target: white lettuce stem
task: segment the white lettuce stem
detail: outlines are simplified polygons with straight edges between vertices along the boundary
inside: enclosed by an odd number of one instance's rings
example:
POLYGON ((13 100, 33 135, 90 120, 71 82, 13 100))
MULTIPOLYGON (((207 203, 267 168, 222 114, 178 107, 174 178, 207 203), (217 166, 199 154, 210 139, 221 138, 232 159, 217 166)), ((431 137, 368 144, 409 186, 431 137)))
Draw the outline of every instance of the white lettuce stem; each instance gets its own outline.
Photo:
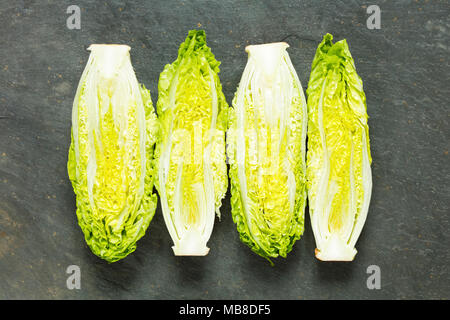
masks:
POLYGON ((323 261, 352 261, 356 255, 357 251, 353 246, 348 244, 346 238, 341 238, 337 233, 331 233, 330 236, 323 240, 321 240, 320 246, 321 250, 317 249, 316 248, 315 253, 316 258, 323 261))
POLYGON ((206 242, 201 232, 195 228, 190 229, 186 231, 176 244, 172 248, 176 256, 204 256, 209 253, 209 249, 206 245, 206 242))

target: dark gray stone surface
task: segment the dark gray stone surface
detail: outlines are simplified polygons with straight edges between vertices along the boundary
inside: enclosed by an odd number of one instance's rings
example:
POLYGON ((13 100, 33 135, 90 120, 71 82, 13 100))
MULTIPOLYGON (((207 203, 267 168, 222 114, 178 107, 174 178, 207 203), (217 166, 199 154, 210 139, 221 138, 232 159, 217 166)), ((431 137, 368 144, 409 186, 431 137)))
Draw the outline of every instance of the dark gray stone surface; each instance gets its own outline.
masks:
POLYGON ((12 1, 0 0, 0 299, 223 299, 448 299, 450 290, 449 221, 449 59, 450 6, 448 1, 191 1, 12 1), (164 65, 173 61, 189 29, 205 28, 209 46, 222 63, 220 76, 227 99, 230 103, 246 62, 245 45, 284 40, 290 44, 289 53, 305 90, 315 49, 326 32, 332 33, 336 40, 347 39, 367 95, 373 165, 373 195, 367 222, 357 245, 359 251, 353 263, 323 263, 314 258, 314 241, 307 214, 305 234, 287 258, 277 259, 273 267, 241 243, 230 215, 229 195, 224 201, 222 221, 217 221, 209 244, 211 251, 207 257, 173 257, 171 242, 159 208, 145 236, 139 241, 137 250, 125 259, 113 264, 104 263, 88 250, 76 221, 74 195, 66 173, 67 152, 70 140, 71 108, 77 85, 88 56, 86 49, 91 43, 123 43, 132 46, 131 57, 139 81, 151 89, 153 102, 157 101, 157 82, 164 65), (381 30, 368 30, 366 7, 375 3, 381 7, 381 30), (81 7, 81 30, 68 30, 66 9, 71 3, 81 7), (81 267, 81 290, 68 290, 66 268, 73 264, 81 267), (381 269, 381 290, 369 290, 366 285, 368 265, 378 265, 381 269))

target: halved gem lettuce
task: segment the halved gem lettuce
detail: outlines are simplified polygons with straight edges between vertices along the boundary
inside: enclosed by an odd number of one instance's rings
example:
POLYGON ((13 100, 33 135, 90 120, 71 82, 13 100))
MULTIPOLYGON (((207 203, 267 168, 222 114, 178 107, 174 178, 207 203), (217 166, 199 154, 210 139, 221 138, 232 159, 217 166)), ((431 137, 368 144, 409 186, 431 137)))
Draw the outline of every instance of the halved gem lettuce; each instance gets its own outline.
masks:
POLYGON ((157 204, 157 194, 153 193, 154 165, 153 152, 158 133, 158 126, 149 91, 139 85, 130 61, 129 47, 125 45, 91 45, 89 49, 91 53, 78 87, 72 110, 72 120, 71 141, 68 160, 68 172, 76 197, 77 214, 78 222, 84 234, 86 242, 94 254, 109 262, 114 262, 125 257, 136 249, 136 243, 144 234, 155 212, 157 204))
POLYGON ((307 91, 309 120, 308 125, 308 143, 307 166, 309 208, 312 226, 316 243, 316 257, 321 260, 352 261, 356 253, 355 244, 366 220, 371 194, 372 183, 370 166, 371 160, 365 95, 362 81, 356 72, 354 62, 345 39, 333 44, 332 35, 326 34, 318 48, 314 59, 307 91))
POLYGON ((158 177, 156 184, 160 199, 165 222, 174 244, 172 248, 175 255, 206 255, 209 251, 207 244, 213 229, 215 213, 219 214, 222 199, 225 195, 228 186, 225 147, 225 134, 228 108, 218 75, 220 62, 217 61, 207 45, 205 32, 201 30, 191 30, 186 39, 180 46, 177 59, 171 64, 166 65, 159 78, 157 111, 162 130, 162 139, 156 150, 158 177))
POLYGON ((247 46, 248 60, 230 110, 229 119, 229 129, 227 135, 227 150, 230 168, 232 216, 240 235, 240 239, 259 255, 268 259, 280 256, 285 257, 291 250, 296 240, 300 238, 304 229, 304 213, 306 201, 306 171, 305 160, 306 156, 307 108, 303 89, 286 50, 286 42, 247 46))

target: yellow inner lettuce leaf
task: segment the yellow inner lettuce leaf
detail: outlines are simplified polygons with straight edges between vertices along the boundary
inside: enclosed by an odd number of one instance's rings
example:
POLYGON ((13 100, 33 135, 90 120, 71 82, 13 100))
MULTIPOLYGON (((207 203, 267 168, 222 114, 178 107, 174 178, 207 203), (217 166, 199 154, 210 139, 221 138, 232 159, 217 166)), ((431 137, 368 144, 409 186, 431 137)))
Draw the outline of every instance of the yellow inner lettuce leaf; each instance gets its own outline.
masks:
MULTIPOLYGON (((185 220, 185 225, 195 225, 199 220, 200 208, 201 204, 196 203, 201 200, 195 196, 197 194, 195 187, 199 185, 203 187, 204 173, 204 164, 203 160, 204 154, 204 146, 209 143, 207 134, 211 121, 211 98, 210 94, 211 90, 200 69, 188 69, 180 74, 176 94, 175 115, 174 113, 173 127, 172 150, 170 158, 170 167, 167 184, 176 186, 178 169, 181 170, 182 210, 182 216, 185 220), (179 169, 180 159, 182 159, 182 168, 179 169)), ((168 198, 169 206, 173 210, 175 206, 174 194, 169 194, 168 198)), ((184 62, 190 64, 195 62, 184 62)))
POLYGON ((287 181, 289 168, 284 167, 284 162, 287 156, 286 140, 286 132, 282 132, 282 139, 280 142, 280 121, 278 120, 274 126, 268 125, 265 121, 264 117, 255 117, 255 108, 260 113, 264 113, 264 106, 260 105, 255 107, 253 103, 246 101, 246 116, 245 135, 246 139, 245 143, 246 153, 245 172, 247 179, 247 187, 249 191, 249 197, 255 202, 255 207, 258 211, 251 217, 251 224, 254 228, 253 233, 257 234, 261 232, 260 228, 263 232, 272 233, 274 237, 279 236, 287 232, 278 232, 282 230, 290 228, 289 219, 289 213, 290 211, 288 185, 287 181), (274 232, 269 229, 278 230, 274 232))
POLYGON ((101 144, 97 141, 94 134, 95 142, 95 155, 97 167, 93 191, 93 196, 98 217, 105 220, 105 224, 112 227, 122 227, 120 219, 130 210, 134 210, 139 182, 141 167, 139 144, 139 134, 135 119, 135 103, 130 103, 126 125, 127 136, 120 137, 120 130, 114 123, 111 104, 109 104, 108 110, 101 120, 100 128, 101 144))
MULTIPOLYGON (((323 122, 326 139, 327 152, 329 156, 330 170, 328 186, 328 192, 334 194, 331 204, 331 210, 329 218, 329 224, 330 232, 338 232, 349 223, 353 213, 351 209, 352 203, 352 191, 356 191, 355 196, 358 202, 356 209, 357 213, 361 208, 363 196, 362 179, 362 148, 361 143, 363 126, 358 125, 358 119, 354 116, 352 111, 342 97, 338 99, 331 99, 327 97, 324 99, 323 110, 323 122)), ((339 97, 346 92, 336 93, 334 94, 339 97)))

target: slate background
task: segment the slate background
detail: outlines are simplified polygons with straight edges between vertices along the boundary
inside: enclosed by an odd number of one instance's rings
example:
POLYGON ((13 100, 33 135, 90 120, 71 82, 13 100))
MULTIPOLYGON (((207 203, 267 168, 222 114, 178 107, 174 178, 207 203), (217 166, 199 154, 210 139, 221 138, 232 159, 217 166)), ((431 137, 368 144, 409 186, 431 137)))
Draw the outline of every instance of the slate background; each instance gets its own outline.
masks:
POLYGON ((448 299, 450 290, 449 263, 449 105, 449 1, 205 1, 12 1, 0 0, 0 130, 0 299, 448 299), (274 268, 241 243, 230 215, 229 194, 223 203, 223 220, 217 221, 209 244, 211 251, 207 257, 173 257, 172 244, 159 208, 146 234, 139 242, 136 252, 115 264, 107 264, 92 254, 86 246, 75 216, 75 199, 66 172, 67 153, 70 140, 71 108, 77 85, 88 57, 87 47, 93 43, 123 43, 132 46, 131 57, 138 79, 149 88, 156 104, 158 77, 164 66, 176 58, 178 46, 193 27, 206 29, 208 46, 222 63, 220 76, 226 97, 230 104, 247 59, 244 49, 246 45, 284 40, 290 44, 288 51, 305 90, 315 49, 326 32, 332 33, 336 40, 347 39, 367 96, 373 166, 373 194, 366 225, 357 244, 358 253, 353 263, 323 263, 314 258, 314 240, 307 214, 305 234, 287 258, 276 259, 274 268), (368 30, 366 7, 372 4, 380 5, 381 11, 381 30, 368 30), (68 30, 66 9, 71 3, 81 7, 81 30, 68 30), (68 290, 66 268, 73 264, 81 267, 81 290, 68 290), (368 265, 378 265, 381 269, 381 290, 369 290, 366 286, 368 265))

